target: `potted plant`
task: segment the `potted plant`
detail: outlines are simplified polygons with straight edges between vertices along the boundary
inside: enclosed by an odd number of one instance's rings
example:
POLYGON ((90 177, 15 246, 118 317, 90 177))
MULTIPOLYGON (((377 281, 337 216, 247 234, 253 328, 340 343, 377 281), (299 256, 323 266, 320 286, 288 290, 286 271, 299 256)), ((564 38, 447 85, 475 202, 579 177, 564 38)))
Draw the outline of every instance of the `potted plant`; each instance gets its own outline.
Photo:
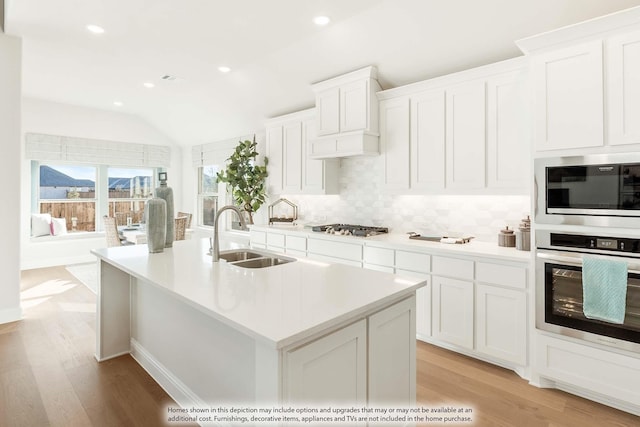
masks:
POLYGON ((253 141, 247 140, 239 142, 234 152, 227 160, 227 164, 226 169, 217 173, 217 181, 229 184, 232 196, 236 204, 248 214, 248 223, 253 225, 253 215, 265 201, 266 197, 266 178, 268 175, 267 169, 268 159, 264 157, 264 165, 261 166, 257 164, 256 159, 259 153, 256 150, 257 145, 254 134, 253 141))

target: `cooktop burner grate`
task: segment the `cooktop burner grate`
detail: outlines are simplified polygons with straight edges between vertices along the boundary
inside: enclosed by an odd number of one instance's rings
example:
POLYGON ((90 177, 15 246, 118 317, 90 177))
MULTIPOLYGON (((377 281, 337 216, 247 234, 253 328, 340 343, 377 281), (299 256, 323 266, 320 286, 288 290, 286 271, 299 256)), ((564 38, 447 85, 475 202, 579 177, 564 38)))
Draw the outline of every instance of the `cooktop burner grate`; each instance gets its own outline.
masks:
POLYGON ((326 225, 321 225, 312 227, 312 231, 317 232, 323 232, 329 234, 349 235, 367 237, 379 234, 384 234, 389 232, 388 228, 384 227, 366 226, 346 224, 330 224, 326 225))

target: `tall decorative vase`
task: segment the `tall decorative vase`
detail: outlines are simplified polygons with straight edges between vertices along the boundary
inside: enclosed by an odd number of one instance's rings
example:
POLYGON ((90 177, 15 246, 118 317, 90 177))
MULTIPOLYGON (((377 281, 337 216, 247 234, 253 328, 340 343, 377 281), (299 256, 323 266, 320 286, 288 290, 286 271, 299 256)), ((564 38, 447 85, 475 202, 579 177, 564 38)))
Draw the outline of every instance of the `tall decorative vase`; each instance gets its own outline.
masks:
POLYGON ((167 205, 165 200, 156 197, 146 200, 145 214, 146 232, 148 249, 150 253, 156 253, 163 252, 166 243, 167 205))
POLYGON ((167 186, 167 172, 160 172, 159 175, 160 186, 155 191, 155 196, 166 201, 166 228, 165 247, 167 248, 172 247, 174 236, 174 206, 173 189, 167 186))

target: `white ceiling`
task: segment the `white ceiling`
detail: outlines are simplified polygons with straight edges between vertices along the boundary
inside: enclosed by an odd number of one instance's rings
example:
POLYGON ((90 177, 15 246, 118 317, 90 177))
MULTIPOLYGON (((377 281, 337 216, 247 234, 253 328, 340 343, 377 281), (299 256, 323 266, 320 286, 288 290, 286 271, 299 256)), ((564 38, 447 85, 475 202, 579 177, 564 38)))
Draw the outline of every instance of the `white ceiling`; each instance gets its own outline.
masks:
POLYGON ((638 5, 640 0, 55 0, 9 0, 6 6, 6 32, 23 38, 23 89, 25 96, 84 106, 136 114, 150 122, 178 143, 185 146, 236 137, 260 129, 264 119, 315 105, 310 84, 368 65, 378 66, 380 84, 386 89, 521 55, 514 40, 638 5), (333 21, 326 27, 316 27, 311 20, 316 15, 329 15, 333 21), (90 34, 85 28, 87 24, 98 24, 107 30, 103 35, 90 34), (223 75, 216 68, 227 64, 233 71, 223 75), (178 80, 170 82, 160 80, 166 74, 177 76, 178 80), (154 81, 156 88, 148 89, 141 84, 154 81), (124 102, 122 107, 113 106, 115 99, 124 102))

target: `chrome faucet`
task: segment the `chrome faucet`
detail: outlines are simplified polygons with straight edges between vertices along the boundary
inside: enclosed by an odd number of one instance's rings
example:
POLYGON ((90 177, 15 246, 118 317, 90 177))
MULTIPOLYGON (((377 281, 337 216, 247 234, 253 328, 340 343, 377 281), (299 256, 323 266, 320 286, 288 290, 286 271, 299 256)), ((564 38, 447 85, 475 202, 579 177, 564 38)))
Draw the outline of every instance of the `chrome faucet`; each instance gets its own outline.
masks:
POLYGON ((212 259, 213 262, 219 262, 219 249, 218 226, 218 221, 221 213, 227 210, 231 210, 235 211, 239 218, 243 230, 246 230, 247 228, 245 219, 241 211, 238 207, 231 205, 227 205, 222 207, 216 212, 214 222, 213 250, 212 259))

